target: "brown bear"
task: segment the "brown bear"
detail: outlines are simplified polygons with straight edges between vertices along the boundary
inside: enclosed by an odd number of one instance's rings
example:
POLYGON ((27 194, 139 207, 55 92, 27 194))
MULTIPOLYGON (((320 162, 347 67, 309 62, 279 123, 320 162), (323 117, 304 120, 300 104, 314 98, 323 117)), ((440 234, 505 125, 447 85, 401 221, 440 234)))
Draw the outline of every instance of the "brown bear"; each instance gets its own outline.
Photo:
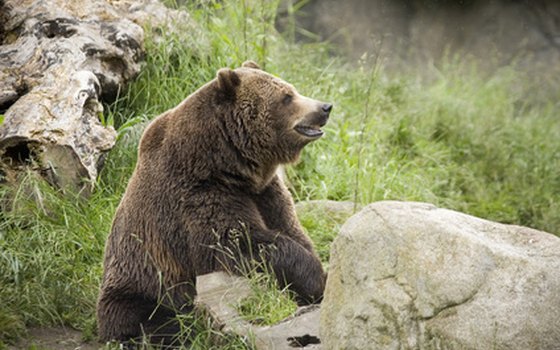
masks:
POLYGON ((264 260, 271 268, 281 287, 288 286, 297 296, 300 304, 320 301, 324 290, 325 274, 310 241, 298 222, 290 194, 276 173, 278 165, 295 161, 304 146, 322 136, 332 105, 302 96, 288 83, 263 71, 252 61, 234 70, 224 68, 217 71, 217 77, 193 93, 177 106, 154 119, 145 131, 140 141, 137 165, 116 213, 105 251, 104 270, 97 311, 100 340, 126 341, 148 333, 165 342, 171 341, 164 336, 177 330, 173 315, 191 310, 196 276, 220 270, 237 272, 244 259, 264 260))

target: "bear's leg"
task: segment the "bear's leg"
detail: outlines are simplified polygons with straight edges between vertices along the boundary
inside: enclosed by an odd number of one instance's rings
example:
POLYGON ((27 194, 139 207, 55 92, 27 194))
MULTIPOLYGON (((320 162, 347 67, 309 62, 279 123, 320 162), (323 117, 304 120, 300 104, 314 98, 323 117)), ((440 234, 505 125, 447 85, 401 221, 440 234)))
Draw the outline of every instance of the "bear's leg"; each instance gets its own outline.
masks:
POLYGON ((144 335, 148 335, 150 343, 159 344, 172 344, 176 342, 175 338, 180 331, 180 327, 175 315, 175 311, 140 296, 125 296, 121 295, 111 298, 107 295, 103 295, 99 302, 98 309, 98 322, 99 336, 101 341, 110 341, 114 340, 122 342, 128 342, 132 339, 132 343, 141 342, 144 335))
POLYGON ((159 306, 149 317, 149 318, 142 323, 142 329, 144 333, 148 335, 149 341, 151 345, 158 345, 162 348, 175 348, 181 345, 187 345, 183 342, 190 334, 181 334, 181 328, 175 312, 174 310, 161 306, 159 306))
POLYGON ((252 197, 258 208, 260 214, 267 227, 267 228, 278 231, 282 234, 290 237, 301 245, 310 252, 314 252, 311 240, 307 236, 304 232, 297 218, 292 197, 282 180, 276 175, 262 192, 252 197))
POLYGON ((279 236, 270 247, 265 249, 266 252, 265 257, 272 268, 281 288, 287 287, 297 294, 296 299, 299 305, 305 305, 313 303, 317 303, 322 300, 326 279, 326 275, 319 260, 316 255, 289 237, 279 236))
POLYGON ((142 323, 146 321, 155 308, 155 304, 146 300, 140 296, 131 296, 124 293, 120 294, 113 290, 113 292, 102 293, 98 306, 97 318, 98 320, 98 329, 100 340, 105 341, 110 341, 114 340, 121 341, 127 341, 142 335, 142 323))
MULTIPOLYGON (((301 305, 321 301, 324 289, 326 277, 320 261, 314 252, 309 250, 295 239, 277 229, 270 229, 264 220, 257 204, 251 197, 242 193, 233 194, 212 189, 204 192, 199 193, 200 202, 204 204, 204 211, 190 213, 189 221, 189 231, 199 239, 196 245, 192 245, 189 257, 206 256, 215 258, 213 265, 235 273, 242 271, 247 262, 262 257, 265 263, 271 267, 281 287, 287 286, 299 295, 301 305)), ((203 260, 196 262, 196 269, 199 273, 208 269, 208 264, 203 260)))
POLYGON ((263 258, 263 262, 272 268, 281 288, 287 287, 297 294, 298 305, 303 305, 320 302, 323 295, 326 277, 320 261, 314 253, 289 237, 273 231, 256 229, 252 227, 249 234, 242 238, 242 240, 251 240, 233 245, 223 242, 227 247, 226 251, 237 252, 238 256, 218 256, 221 265, 232 271, 243 271, 244 261, 263 258))

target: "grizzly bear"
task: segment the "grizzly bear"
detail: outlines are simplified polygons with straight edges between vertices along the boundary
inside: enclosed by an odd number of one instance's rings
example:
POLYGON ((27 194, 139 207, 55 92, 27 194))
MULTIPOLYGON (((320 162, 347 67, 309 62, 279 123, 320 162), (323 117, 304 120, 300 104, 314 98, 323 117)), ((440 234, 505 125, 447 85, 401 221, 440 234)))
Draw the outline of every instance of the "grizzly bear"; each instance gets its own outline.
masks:
POLYGON ((97 310, 99 336, 102 341, 124 341, 150 334, 158 341, 170 342, 168 335, 178 330, 173 320, 176 313, 190 311, 195 291, 195 276, 221 270, 238 273, 243 260, 262 260, 270 267, 280 287, 287 287, 295 293, 300 304, 317 302, 322 298, 325 282, 325 273, 309 239, 303 231, 296 216, 292 199, 286 187, 276 174, 279 165, 297 160, 303 147, 323 135, 321 128, 327 123, 332 105, 302 96, 288 83, 263 71, 250 60, 237 69, 220 68, 216 78, 200 88, 175 107, 154 119, 146 129, 140 141, 137 164, 115 216, 105 249, 104 270, 97 310))

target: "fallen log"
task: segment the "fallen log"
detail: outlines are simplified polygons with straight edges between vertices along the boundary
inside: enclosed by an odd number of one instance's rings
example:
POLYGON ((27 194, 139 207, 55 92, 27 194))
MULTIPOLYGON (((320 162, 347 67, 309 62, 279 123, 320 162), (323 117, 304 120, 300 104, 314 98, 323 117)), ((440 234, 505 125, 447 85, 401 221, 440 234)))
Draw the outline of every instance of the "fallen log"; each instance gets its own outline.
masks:
POLYGON ((106 153, 115 143, 116 133, 112 126, 103 124, 100 119, 103 112, 101 101, 111 101, 124 86, 139 73, 143 54, 143 30, 106 1, 18 0, 7 0, 0 3, 0 114, 4 116, 0 129, 0 173, 2 182, 17 183, 21 173, 28 171, 36 172, 54 185, 63 189, 82 190, 96 178, 106 153))
POLYGON ((314 350, 322 349, 319 336, 320 305, 300 306, 293 316, 270 326, 261 326, 245 321, 235 308, 243 299, 251 295, 252 291, 249 280, 243 277, 231 275, 224 272, 215 272, 209 274, 197 276, 196 286, 197 294, 195 305, 198 312, 210 319, 210 323, 215 330, 222 333, 236 335, 250 340, 256 350, 266 350, 270 349, 283 350, 289 350, 295 348, 314 350))

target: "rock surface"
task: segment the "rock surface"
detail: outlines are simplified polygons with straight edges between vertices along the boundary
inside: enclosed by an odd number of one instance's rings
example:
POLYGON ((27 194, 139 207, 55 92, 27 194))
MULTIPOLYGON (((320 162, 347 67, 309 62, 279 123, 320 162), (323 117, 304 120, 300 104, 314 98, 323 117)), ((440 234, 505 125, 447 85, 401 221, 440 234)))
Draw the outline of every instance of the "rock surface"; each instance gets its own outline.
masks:
MULTIPOLYGON (((186 36, 186 40, 194 35, 200 36, 204 36, 189 14, 189 13, 183 10, 178 10, 167 7, 158 0, 105 0, 119 11, 122 16, 145 28, 151 29, 157 41, 159 38, 158 34, 164 31, 173 33, 185 38, 185 31, 188 31, 190 35, 186 36)), ((188 39, 181 43, 188 46, 188 39)))
POLYGON ((331 264, 321 316, 321 339, 326 349, 495 349, 499 350, 560 349, 560 237, 523 227, 499 224, 423 203, 397 202, 379 202, 368 206, 348 220, 332 245, 331 264))
POLYGON ((355 203, 350 201, 319 200, 309 200, 296 203, 295 208, 298 215, 302 215, 307 212, 316 213, 320 213, 325 216, 337 218, 345 218, 350 216, 356 212, 361 209, 361 205, 355 203))

